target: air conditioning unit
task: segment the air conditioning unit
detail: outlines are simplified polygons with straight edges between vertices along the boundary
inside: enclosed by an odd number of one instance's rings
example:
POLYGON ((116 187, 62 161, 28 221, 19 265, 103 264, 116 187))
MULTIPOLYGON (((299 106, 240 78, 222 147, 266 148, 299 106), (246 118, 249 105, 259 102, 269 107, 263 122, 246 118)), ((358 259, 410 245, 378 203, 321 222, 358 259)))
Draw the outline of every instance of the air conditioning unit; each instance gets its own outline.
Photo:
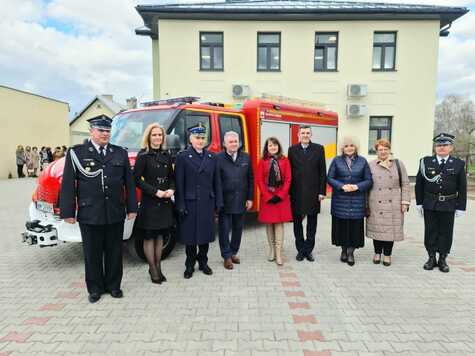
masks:
POLYGON ((367 105, 359 104, 348 104, 347 107, 347 116, 350 117, 359 117, 368 115, 368 109, 367 105))
POLYGON ((249 97, 250 93, 250 89, 249 85, 235 84, 233 84, 232 87, 232 94, 234 98, 245 98, 249 97))
POLYGON ((348 87, 348 94, 347 92, 348 97, 363 97, 367 95, 368 91, 368 86, 365 84, 349 84, 348 87))

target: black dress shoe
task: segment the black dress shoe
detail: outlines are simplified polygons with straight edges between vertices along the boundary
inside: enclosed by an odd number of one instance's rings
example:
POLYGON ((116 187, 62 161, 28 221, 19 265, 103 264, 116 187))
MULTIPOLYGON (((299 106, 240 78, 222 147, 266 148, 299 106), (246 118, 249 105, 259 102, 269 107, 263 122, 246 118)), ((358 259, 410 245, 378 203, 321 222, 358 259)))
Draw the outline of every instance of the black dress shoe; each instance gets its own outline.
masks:
POLYGON ((190 279, 193 275, 194 271, 193 269, 189 269, 187 268, 184 273, 184 278, 186 279, 190 279))
POLYGON ((450 269, 446 261, 446 255, 440 255, 439 258, 438 265, 439 269, 441 272, 448 273, 450 269))
POLYGON ((112 290, 110 293, 110 295, 114 298, 121 298, 123 297, 123 293, 122 290, 118 289, 119 290, 112 290))
POLYGON ((436 265, 437 267, 437 260, 435 254, 431 255, 430 253, 429 258, 425 264, 423 266, 424 269, 427 270, 433 270, 436 265))
POLYGON ((303 261, 305 257, 303 254, 299 252, 296 256, 296 260, 299 261, 303 261))
POLYGON ((158 278, 160 282, 158 283, 166 282, 167 280, 165 276, 161 273, 160 272, 159 278, 158 278))
POLYGON ((101 296, 99 293, 92 293, 88 295, 88 301, 91 303, 95 303, 100 300, 101 296))
POLYGON ((314 262, 315 260, 315 259, 311 253, 310 253, 306 255, 306 259, 310 262, 314 262))
POLYGON ((205 274, 208 275, 212 275, 213 273, 212 269, 207 265, 203 265, 205 266, 200 266, 199 269, 200 270, 205 274))
POLYGON ((341 253, 340 260, 341 262, 346 263, 348 258, 347 252, 346 251, 342 251, 341 253))

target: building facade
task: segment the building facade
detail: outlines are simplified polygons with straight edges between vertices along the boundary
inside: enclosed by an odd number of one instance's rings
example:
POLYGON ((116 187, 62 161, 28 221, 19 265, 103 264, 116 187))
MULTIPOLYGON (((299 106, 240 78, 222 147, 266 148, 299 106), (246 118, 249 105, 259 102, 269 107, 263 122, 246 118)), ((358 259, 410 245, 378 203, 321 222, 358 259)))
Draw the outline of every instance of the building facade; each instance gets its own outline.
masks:
POLYGON ((18 145, 36 147, 40 150, 41 146, 52 147, 60 146, 69 144, 69 128, 68 124, 69 104, 58 100, 0 85, 0 101, 1 105, 0 116, 0 131, 2 134, 2 139, 0 142, 0 152, 2 152, 2 158, 0 161, 0 179, 4 179, 11 175, 16 178, 16 160, 15 153, 18 145))
POLYGON ((125 109, 125 107, 114 101, 112 95, 98 95, 91 100, 73 119, 69 124, 70 128, 71 145, 83 143, 82 142, 90 136, 88 119, 101 115, 105 115, 111 118, 120 111, 125 109))
POLYGON ((360 143, 360 153, 374 159, 373 143, 379 138, 389 138, 392 142, 394 155, 405 162, 410 175, 416 175, 419 157, 431 153, 436 97, 438 50, 439 38, 448 34, 447 26, 468 11, 464 8, 394 4, 318 1, 229 1, 219 4, 148 5, 136 7, 146 26, 136 30, 137 34, 151 36, 152 43, 154 98, 163 98, 195 94, 206 100, 230 103, 238 103, 246 98, 267 95, 291 97, 320 103, 327 109, 337 112, 340 118, 338 137, 356 136, 360 143))

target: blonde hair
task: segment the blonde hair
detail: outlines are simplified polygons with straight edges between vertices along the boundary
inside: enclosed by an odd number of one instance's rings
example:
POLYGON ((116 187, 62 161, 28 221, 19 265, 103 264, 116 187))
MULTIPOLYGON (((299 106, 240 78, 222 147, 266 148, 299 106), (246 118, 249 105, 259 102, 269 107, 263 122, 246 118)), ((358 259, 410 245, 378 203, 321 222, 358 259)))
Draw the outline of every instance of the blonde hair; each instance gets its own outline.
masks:
POLYGON ((359 143, 357 139, 353 137, 349 136, 342 138, 340 145, 339 146, 339 147, 341 155, 345 154, 344 153, 344 147, 351 144, 355 146, 355 155, 358 155, 359 145, 359 143))
POLYGON ((142 148, 148 151, 151 149, 150 137, 153 130, 153 129, 157 128, 161 130, 162 134, 162 142, 160 145, 160 149, 165 150, 166 148, 166 134, 165 130, 160 124, 156 123, 151 123, 153 124, 148 125, 144 131, 144 133, 142 139, 142 148))
POLYGON ((374 150, 377 151, 379 146, 382 146, 388 148, 390 151, 391 147, 391 142, 390 144, 389 140, 383 138, 376 141, 374 145, 374 150))

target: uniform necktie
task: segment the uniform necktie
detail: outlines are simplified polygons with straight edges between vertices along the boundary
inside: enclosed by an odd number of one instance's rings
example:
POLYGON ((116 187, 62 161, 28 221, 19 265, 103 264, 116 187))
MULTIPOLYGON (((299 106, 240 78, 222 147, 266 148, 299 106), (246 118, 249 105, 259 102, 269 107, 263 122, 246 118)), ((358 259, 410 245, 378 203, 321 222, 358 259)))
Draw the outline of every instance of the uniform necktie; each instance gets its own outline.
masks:
POLYGON ((104 156, 105 156, 105 150, 104 146, 99 146, 99 150, 101 155, 104 156))
POLYGON ((445 164, 445 159, 442 158, 440 162, 440 165, 439 166, 441 170, 444 168, 445 164))

